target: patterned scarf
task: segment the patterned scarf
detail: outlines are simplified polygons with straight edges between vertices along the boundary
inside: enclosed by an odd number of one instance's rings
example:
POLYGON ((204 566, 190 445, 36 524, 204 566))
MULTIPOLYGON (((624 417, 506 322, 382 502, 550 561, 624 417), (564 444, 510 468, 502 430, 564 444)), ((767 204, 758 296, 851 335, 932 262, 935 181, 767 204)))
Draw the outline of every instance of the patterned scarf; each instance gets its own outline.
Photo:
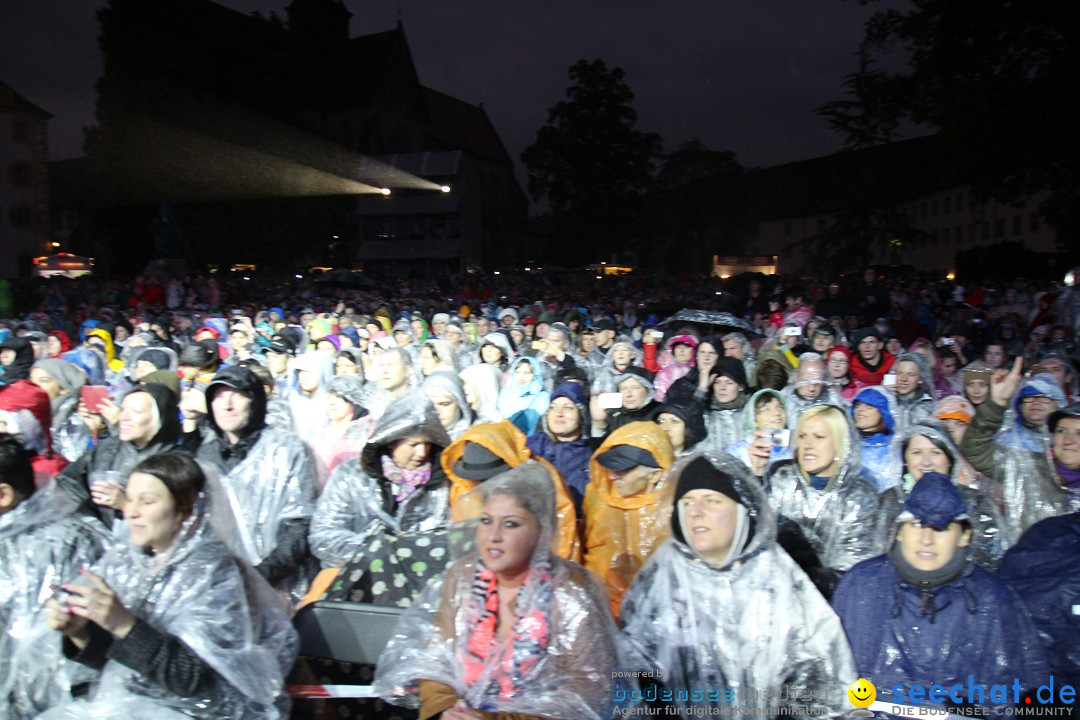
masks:
POLYGON ((520 592, 510 641, 501 647, 497 645, 496 636, 499 602, 496 575, 478 563, 466 611, 466 624, 471 630, 467 640, 463 662, 465 684, 471 691, 476 683, 482 683, 482 695, 504 701, 520 697, 531 673, 544 658, 550 641, 550 609, 553 585, 550 564, 546 560, 532 565, 520 592))
POLYGON ((395 464, 389 455, 381 455, 383 477, 393 484, 395 492, 395 501, 399 504, 411 495, 421 486, 427 484, 430 479, 432 470, 430 462, 414 470, 409 470, 401 468, 395 464))

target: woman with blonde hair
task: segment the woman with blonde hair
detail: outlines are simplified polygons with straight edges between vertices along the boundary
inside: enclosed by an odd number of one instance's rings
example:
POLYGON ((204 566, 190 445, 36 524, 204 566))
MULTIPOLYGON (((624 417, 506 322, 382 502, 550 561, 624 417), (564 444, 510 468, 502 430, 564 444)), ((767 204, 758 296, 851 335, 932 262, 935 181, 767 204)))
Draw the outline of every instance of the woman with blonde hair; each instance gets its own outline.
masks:
POLYGON ((798 419, 793 436, 794 458, 774 463, 765 474, 765 486, 770 505, 779 518, 779 541, 804 568, 827 597, 841 574, 858 562, 880 554, 885 550, 887 529, 882 504, 873 486, 862 477, 859 448, 852 425, 843 409, 831 405, 809 407, 798 419))

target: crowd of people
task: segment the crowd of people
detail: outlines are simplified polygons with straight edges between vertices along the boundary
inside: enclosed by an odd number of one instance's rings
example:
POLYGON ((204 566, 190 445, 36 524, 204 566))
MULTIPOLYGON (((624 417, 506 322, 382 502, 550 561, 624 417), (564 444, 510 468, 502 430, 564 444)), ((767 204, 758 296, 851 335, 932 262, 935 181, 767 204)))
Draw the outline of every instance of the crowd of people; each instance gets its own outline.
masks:
POLYGON ((1080 406, 1077 382, 1080 288, 1019 280, 978 285, 886 279, 872 271, 825 285, 757 275, 727 286, 715 280, 611 280, 591 288, 530 275, 513 279, 402 282, 376 291, 205 278, 41 285, 0 334, 0 717, 276 718, 290 715, 286 679, 299 668, 294 613, 312 602, 360 602, 402 609, 396 629, 375 668, 303 662, 301 675, 328 683, 372 685, 379 699, 359 702, 342 716, 435 718, 603 718, 636 702, 673 707, 676 714, 741 705, 763 715, 848 713, 847 688, 862 676, 877 685, 879 700, 898 699, 913 685, 945 687, 933 703, 954 709, 1022 704, 1044 683, 1080 684, 1080 406), (659 309, 681 306, 710 312, 670 322, 659 309), (992 696, 993 686, 1016 686, 1016 695, 992 696))

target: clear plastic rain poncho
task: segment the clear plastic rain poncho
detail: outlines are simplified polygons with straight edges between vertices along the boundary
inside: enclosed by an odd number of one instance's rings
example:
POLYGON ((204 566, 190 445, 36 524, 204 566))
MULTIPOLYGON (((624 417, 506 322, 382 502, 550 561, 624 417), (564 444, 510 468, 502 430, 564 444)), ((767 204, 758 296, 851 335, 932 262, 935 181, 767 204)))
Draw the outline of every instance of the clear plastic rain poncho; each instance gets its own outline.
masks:
POLYGON ((87 384, 87 376, 82 370, 70 362, 54 358, 45 358, 34 363, 32 369, 41 369, 58 383, 63 392, 50 402, 52 414, 51 427, 53 449, 70 462, 77 460, 88 448, 89 433, 77 411, 80 398, 80 389, 87 384))
POLYGON ((210 476, 198 497, 191 516, 185 520, 171 546, 159 555, 148 555, 143 548, 122 541, 109 550, 92 570, 107 583, 127 610, 155 629, 179 639, 215 672, 215 680, 201 697, 180 697, 152 682, 141 673, 114 660, 107 661, 91 699, 58 708, 44 716, 48 720, 114 720, 158 720, 193 717, 208 720, 274 720, 288 716, 289 699, 284 693, 284 678, 294 662, 298 648, 298 638, 284 606, 271 587, 220 538, 234 534, 231 516, 219 509, 227 506, 221 486, 210 476))
POLYGON ((919 369, 919 386, 908 396, 897 396, 897 432, 903 433, 914 424, 924 419, 932 417, 935 404, 933 371, 929 359, 921 353, 915 352, 907 352, 899 355, 891 371, 896 373, 901 362, 913 362, 919 369))
MULTIPOLYGON (((282 528, 289 521, 305 521, 312 516, 316 499, 317 474, 311 451, 297 435, 272 427, 264 427, 260 433, 258 439, 242 460, 220 479, 235 521, 236 538, 227 538, 252 566, 258 566, 278 548, 282 528)), ((306 583, 298 571, 278 584, 280 591, 302 596, 306 583)), ((221 453, 220 440, 216 437, 199 448, 198 458, 214 464, 221 453)))
POLYGON ((1065 393, 1054 376, 1047 373, 1039 373, 1024 381, 1011 401, 1000 430, 994 440, 997 445, 1029 452, 1044 452, 1049 441, 1049 437, 1045 425, 1038 427, 1029 426, 1024 419, 1021 408, 1023 399, 1028 395, 1044 395, 1052 398, 1058 410, 1067 404, 1065 393))
MULTIPOLYGON (((758 361, 757 352, 754 347, 745 335, 740 332, 730 332, 720 337, 721 344, 730 340, 736 340, 741 345, 743 354, 742 362, 746 376, 749 380, 755 376, 758 361)), ((717 351, 723 354, 723 347, 718 347, 717 351)))
POLYGON ((46 602, 52 594, 52 586, 77 580, 79 569, 93 564, 101 554, 106 537, 74 516, 77 503, 50 482, 10 511, 0 516, 0 670, 0 717, 16 720, 35 717, 48 708, 69 700, 71 685, 90 680, 94 672, 64 660, 61 636, 46 625, 46 602))
POLYGON ((606 352, 603 362, 595 365, 590 364, 585 368, 590 375, 591 381, 591 393, 618 392, 617 378, 623 373, 615 367, 615 356, 619 347, 623 350, 617 353, 621 356, 629 356, 629 362, 626 367, 635 366, 639 367, 643 365, 643 352, 634 346, 633 341, 624 337, 616 340, 606 352))
POLYGON ((1080 510, 1080 494, 1063 487, 1056 470, 1049 445, 1037 452, 995 444, 993 439, 1005 410, 989 400, 977 409, 975 418, 964 436, 961 447, 974 468, 1001 485, 1004 502, 1004 520, 1011 536, 1017 539, 1029 528, 1041 520, 1074 511, 1080 510))
POLYGON ((428 398, 415 391, 391 404, 380 419, 360 456, 342 463, 332 473, 320 498, 312 522, 309 537, 312 553, 321 560, 324 567, 342 567, 370 546, 372 540, 384 532, 420 534, 446 527, 449 515, 449 485, 438 466, 438 452, 433 448, 431 459, 432 480, 416 489, 399 501, 395 499, 396 490, 385 477, 381 466, 383 450, 397 440, 413 435, 422 435, 440 449, 448 447, 450 440, 428 398), (435 482, 435 475, 443 479, 435 482))
POLYGON ((791 377, 792 382, 782 390, 789 428, 794 428, 803 412, 811 407, 819 405, 832 405, 846 408, 847 402, 830 381, 826 368, 824 357, 814 352, 807 352, 799 356, 799 368, 791 377), (820 368, 807 367, 815 361, 820 362, 820 368), (805 398, 800 392, 814 396, 805 398))
MULTIPOLYGON (((495 574, 485 568, 475 549, 454 563, 402 616, 377 665, 374 688, 388 702, 414 707, 422 705, 425 713, 445 711, 459 699, 473 709, 489 712, 520 713, 531 717, 599 719, 612 716, 612 671, 617 668, 616 631, 603 590, 595 576, 579 566, 551 555, 549 548, 556 522, 553 490, 546 471, 539 463, 529 461, 480 485, 476 492, 488 497, 507 494, 539 520, 541 531, 530 561, 529 572, 514 604, 514 628, 506 641, 497 638, 498 586, 495 574)), ((476 536, 474 520, 465 534, 476 536)))
MULTIPOLYGON (((741 422, 744 434, 742 439, 724 449, 726 453, 741 461, 748 468, 752 467, 752 460, 749 454, 750 447, 756 441, 757 421, 757 406, 759 402, 765 403, 772 399, 779 403, 782 409, 784 406, 782 392, 768 388, 764 388, 755 392, 747 401, 742 410, 741 422)), ((793 457, 790 442, 786 445, 779 445, 774 443, 770 450, 769 463, 793 457)), ((784 413, 786 418, 786 409, 784 413)))
MULTIPOLYGON (((833 439, 839 446, 839 465, 834 476, 819 490, 814 488, 810 479, 798 464, 799 449, 799 426, 792 432, 796 458, 779 462, 770 467, 765 477, 765 486, 771 507, 781 520, 793 524, 814 552, 817 561, 825 571, 823 577, 845 571, 858 562, 880 554, 885 550, 889 527, 883 505, 872 485, 861 476, 859 445, 854 429, 844 409, 832 407, 842 424, 842 436, 833 439)), ((786 531, 790 524, 781 528, 786 531)))
POLYGON ((640 571, 624 597, 621 612, 622 633, 631 648, 630 669, 662 672, 664 687, 659 698, 672 701, 686 718, 695 710, 731 715, 735 711, 765 718, 806 707, 801 714, 839 717, 848 711, 846 690, 857 677, 851 653, 839 620, 815 586, 777 542, 776 520, 759 484, 740 463, 724 455, 710 453, 687 456, 672 468, 666 490, 666 522, 682 522, 672 511, 674 491, 685 466, 701 457, 730 476, 741 499, 736 541, 728 561, 720 566, 710 563, 687 544, 673 537, 664 542, 640 571), (696 691, 704 694, 698 700, 687 698, 696 691))
MULTIPOLYGON (((945 426, 939 421, 931 419, 913 424, 903 437, 902 448, 906 446, 915 435, 922 435, 944 450, 949 459, 949 475, 968 507, 969 521, 972 527, 972 559, 976 564, 991 569, 996 568, 1005 552, 1020 537, 1007 524, 992 496, 985 491, 959 482, 963 457, 945 426)), ((894 494, 883 497, 889 507, 887 513, 891 519, 899 512, 899 508, 915 483, 910 471, 905 464, 901 485, 894 494)))

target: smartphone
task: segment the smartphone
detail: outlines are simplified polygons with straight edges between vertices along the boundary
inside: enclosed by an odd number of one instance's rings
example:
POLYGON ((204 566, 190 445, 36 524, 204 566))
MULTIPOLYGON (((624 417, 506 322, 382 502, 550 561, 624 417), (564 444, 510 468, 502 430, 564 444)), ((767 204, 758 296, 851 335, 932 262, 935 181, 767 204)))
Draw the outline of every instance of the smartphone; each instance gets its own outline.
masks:
POLYGON ((887 386, 896 384, 896 373, 890 373, 883 376, 883 385, 887 386))
POLYGON ((946 346, 950 346, 955 345, 955 340, 950 337, 943 337, 942 340, 942 345, 946 346))
POLYGON ((783 334, 786 336, 802 336, 802 330, 797 327, 785 327, 783 334))
POLYGON ((658 340, 664 338, 664 332, 657 330, 650 330, 650 337, 658 340))
POLYGON ((774 428, 767 431, 772 445, 780 447, 786 447, 789 445, 790 437, 790 430, 786 429, 778 429, 774 428))
POLYGON ((611 392, 607 393, 600 393, 598 397, 598 402, 601 409, 617 409, 623 407, 622 397, 620 393, 616 392, 611 392))
POLYGON ((102 403, 108 399, 108 388, 104 386, 86 385, 81 388, 80 395, 82 401, 90 413, 99 413, 102 403))
POLYGON ((541 340, 531 342, 531 349, 536 350, 545 350, 547 345, 546 341, 541 340))

